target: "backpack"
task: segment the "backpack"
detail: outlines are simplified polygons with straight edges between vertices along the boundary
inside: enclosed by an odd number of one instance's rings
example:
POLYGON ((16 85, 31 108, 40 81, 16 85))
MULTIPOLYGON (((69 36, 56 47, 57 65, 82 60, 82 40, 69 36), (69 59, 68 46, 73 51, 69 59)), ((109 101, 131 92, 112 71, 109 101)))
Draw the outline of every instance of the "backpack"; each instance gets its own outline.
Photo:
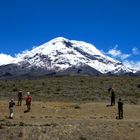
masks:
POLYGON ((15 103, 15 102, 10 101, 9 104, 9 108, 14 107, 15 103))

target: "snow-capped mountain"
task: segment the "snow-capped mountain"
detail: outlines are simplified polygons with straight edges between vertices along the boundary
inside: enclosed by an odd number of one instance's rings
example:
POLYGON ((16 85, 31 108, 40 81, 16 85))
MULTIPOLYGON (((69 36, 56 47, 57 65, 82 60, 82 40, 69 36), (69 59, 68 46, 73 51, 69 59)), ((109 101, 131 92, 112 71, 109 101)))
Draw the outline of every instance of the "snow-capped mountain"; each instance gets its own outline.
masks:
POLYGON ((0 67, 0 76, 27 75, 33 75, 35 76, 55 73, 56 74, 88 74, 92 75, 97 74, 108 74, 106 73, 117 74, 133 73, 137 72, 125 66, 121 63, 105 55, 94 46, 88 43, 81 41, 69 40, 62 37, 58 37, 38 47, 34 48, 30 51, 27 51, 22 53, 17 56, 11 64, 5 65, 0 67))

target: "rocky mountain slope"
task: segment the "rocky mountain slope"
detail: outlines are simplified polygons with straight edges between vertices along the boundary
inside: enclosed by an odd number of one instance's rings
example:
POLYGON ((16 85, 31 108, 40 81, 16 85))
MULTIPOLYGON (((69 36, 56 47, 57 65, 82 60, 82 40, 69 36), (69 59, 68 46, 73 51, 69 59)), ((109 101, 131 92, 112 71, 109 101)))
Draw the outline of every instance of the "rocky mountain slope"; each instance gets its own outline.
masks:
POLYGON ((18 55, 10 64, 0 66, 0 77, 7 77, 28 76, 32 76, 53 75, 68 75, 75 74, 73 75, 82 74, 90 75, 109 74, 117 74, 117 75, 129 73, 135 73, 136 71, 129 68, 125 66, 121 63, 105 55, 94 46, 88 43, 81 41, 70 40, 60 37, 58 37, 38 47, 34 48, 30 51, 23 52, 23 53, 18 55))

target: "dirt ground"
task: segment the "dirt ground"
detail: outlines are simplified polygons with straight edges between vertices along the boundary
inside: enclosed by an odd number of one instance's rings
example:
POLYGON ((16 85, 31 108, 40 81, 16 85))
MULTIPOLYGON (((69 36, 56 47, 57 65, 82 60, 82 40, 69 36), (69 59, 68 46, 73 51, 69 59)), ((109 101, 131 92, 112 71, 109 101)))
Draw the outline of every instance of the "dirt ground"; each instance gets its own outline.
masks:
POLYGON ((24 113, 24 110, 26 110, 25 101, 21 107, 15 105, 14 115, 14 119, 12 120, 8 118, 9 113, 8 106, 8 101, 0 101, 0 140, 140 140, 140 105, 134 105, 124 104, 124 119, 120 120, 116 120, 117 112, 117 105, 113 107, 105 107, 109 103, 91 102, 35 102, 35 100, 32 104, 32 110, 28 113, 24 113))

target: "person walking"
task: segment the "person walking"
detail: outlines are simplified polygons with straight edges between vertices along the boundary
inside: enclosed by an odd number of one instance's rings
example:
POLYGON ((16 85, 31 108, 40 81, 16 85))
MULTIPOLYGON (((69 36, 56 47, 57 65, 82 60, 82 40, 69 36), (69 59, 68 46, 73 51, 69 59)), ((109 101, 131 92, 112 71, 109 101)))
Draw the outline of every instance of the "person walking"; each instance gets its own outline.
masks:
POLYGON ((122 98, 119 98, 118 105, 118 113, 119 117, 117 118, 122 119, 123 119, 123 103, 121 99, 122 98))
POLYGON ((26 99, 27 111, 25 112, 29 112, 31 109, 32 95, 31 97, 30 92, 27 92, 27 96, 25 97, 26 99))
POLYGON ((18 93, 18 97, 17 95, 18 101, 18 106, 21 106, 22 105, 22 101, 23 97, 22 96, 22 91, 21 89, 18 93))
POLYGON ((13 119, 14 113, 14 109, 15 103, 13 99, 12 98, 9 102, 9 118, 12 119, 13 119))

